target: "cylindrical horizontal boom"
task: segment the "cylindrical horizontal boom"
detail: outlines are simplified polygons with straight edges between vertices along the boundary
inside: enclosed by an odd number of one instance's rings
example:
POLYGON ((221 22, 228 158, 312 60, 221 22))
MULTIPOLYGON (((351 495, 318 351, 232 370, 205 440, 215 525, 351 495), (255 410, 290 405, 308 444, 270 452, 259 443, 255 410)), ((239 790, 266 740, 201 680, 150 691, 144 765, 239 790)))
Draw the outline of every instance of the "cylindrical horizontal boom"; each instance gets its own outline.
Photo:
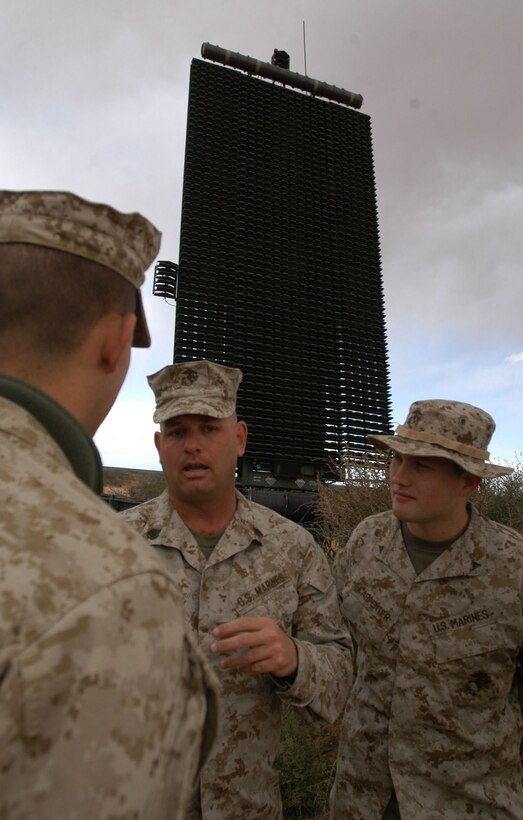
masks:
POLYGON ((361 108, 363 101, 363 96, 326 83, 250 57, 224 49, 209 43, 203 43, 201 50, 202 58, 217 62, 269 79, 306 91, 315 96, 320 96, 357 109, 361 108))

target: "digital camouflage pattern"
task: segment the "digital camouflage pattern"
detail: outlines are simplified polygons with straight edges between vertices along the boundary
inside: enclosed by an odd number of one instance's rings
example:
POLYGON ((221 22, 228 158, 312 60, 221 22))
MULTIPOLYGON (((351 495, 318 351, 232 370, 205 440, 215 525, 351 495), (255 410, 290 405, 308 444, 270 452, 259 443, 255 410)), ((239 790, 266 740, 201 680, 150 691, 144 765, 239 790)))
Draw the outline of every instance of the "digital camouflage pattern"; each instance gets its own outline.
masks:
POLYGON ((473 509, 468 530, 420 574, 416 575, 404 545, 399 522, 391 512, 369 517, 357 527, 345 548, 338 554, 335 571, 343 614, 355 640, 357 657, 356 677, 342 725, 337 772, 331 800, 332 819, 381 820, 394 787, 402 820, 462 820, 466 818, 511 818, 519 820, 523 817, 523 792, 520 753, 522 718, 518 697, 516 667, 522 659, 523 631, 522 602, 523 580, 523 538, 513 530, 483 518, 473 509))
POLYGON ((443 457, 456 463, 469 473, 484 478, 493 477, 513 473, 513 468, 491 464, 488 460, 490 456, 487 448, 495 429, 494 419, 484 410, 468 403, 446 400, 424 400, 415 402, 410 406, 408 415, 404 425, 398 425, 395 436, 379 435, 368 435, 368 440, 380 448, 387 450, 391 449, 404 455, 416 455, 422 457, 443 457))
POLYGON ((0 819, 5 820, 94 820, 162 819, 183 818, 209 737, 204 739, 205 714, 215 717, 214 691, 195 646, 184 630, 179 594, 174 583, 134 531, 76 477, 59 446, 29 412, 12 402, 0 397, 0 634, 0 819))
POLYGON ((156 407, 153 418, 154 423, 161 423, 173 417, 188 414, 202 415, 217 418, 229 418, 235 411, 237 390, 243 376, 239 369, 223 366, 207 360, 190 361, 169 365, 148 377, 148 382, 155 395, 156 407))
POLYGON ((273 767, 280 737, 282 700, 299 708, 305 718, 332 721, 339 715, 347 697, 352 677, 352 656, 350 639, 342 627, 332 575, 325 556, 305 530, 269 509, 254 503, 237 494, 237 511, 207 562, 193 537, 171 505, 166 493, 121 514, 147 538, 182 591, 187 619, 204 652, 210 659, 220 679, 222 710, 218 737, 208 762, 201 775, 201 805, 195 805, 189 816, 191 820, 276 820, 283 817, 277 777, 273 767), (284 631, 295 639, 298 653, 298 674, 290 688, 270 675, 253 676, 219 668, 222 657, 211 654, 212 631, 217 625, 244 616, 270 616, 284 631))
POLYGON ((53 191, 4 191, 0 192, 0 243, 24 243, 46 247, 73 254, 105 266, 115 271, 137 288, 137 326, 133 343, 134 347, 149 347, 150 339, 140 292, 147 270, 159 251, 161 234, 148 220, 138 213, 125 214, 105 204, 91 202, 69 192, 53 191))

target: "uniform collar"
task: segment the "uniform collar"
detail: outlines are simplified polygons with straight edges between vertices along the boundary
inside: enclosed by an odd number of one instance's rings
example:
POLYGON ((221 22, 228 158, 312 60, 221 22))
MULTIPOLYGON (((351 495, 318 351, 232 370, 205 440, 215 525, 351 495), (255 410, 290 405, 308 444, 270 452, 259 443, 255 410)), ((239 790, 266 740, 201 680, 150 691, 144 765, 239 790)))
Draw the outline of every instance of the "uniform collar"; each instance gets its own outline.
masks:
POLYGON ((181 552, 187 562, 194 568, 201 571, 205 566, 209 566, 231 557, 235 554, 244 550, 254 542, 262 542, 263 534, 256 525, 249 503, 241 493, 237 492, 237 509, 220 540, 214 549, 207 564, 192 534, 171 504, 169 499, 168 490, 165 490, 160 497, 148 522, 149 526, 146 536, 152 545, 176 548, 181 552))
POLYGON ((0 395, 24 409, 39 422, 60 448, 66 457, 78 478, 96 493, 101 494, 103 487, 103 469, 98 451, 91 438, 77 420, 52 398, 34 386, 9 376, 0 375, 0 395))
POLYGON ((482 572, 485 561, 485 552, 481 538, 475 537, 482 519, 475 507, 470 503, 470 522, 464 533, 420 574, 416 575, 404 544, 399 521, 395 519, 394 526, 389 539, 380 542, 377 547, 378 557, 394 569, 408 583, 422 582, 435 579, 477 575, 482 572))
POLYGON ((475 576, 482 573, 484 569, 486 556, 485 545, 480 533, 482 518, 474 506, 469 504, 470 521, 468 526, 462 534, 431 564, 417 577, 423 580, 457 577, 462 576, 466 577, 475 576))

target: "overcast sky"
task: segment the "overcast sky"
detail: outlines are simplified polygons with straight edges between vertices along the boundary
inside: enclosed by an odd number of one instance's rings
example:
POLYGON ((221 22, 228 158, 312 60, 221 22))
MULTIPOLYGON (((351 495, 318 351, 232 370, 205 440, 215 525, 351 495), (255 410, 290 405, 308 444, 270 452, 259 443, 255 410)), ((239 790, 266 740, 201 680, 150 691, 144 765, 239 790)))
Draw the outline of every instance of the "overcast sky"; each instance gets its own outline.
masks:
MULTIPOLYGON (((475 403, 493 414, 498 427, 491 444, 492 460, 513 462, 523 449, 523 343, 521 318, 523 302, 523 113, 522 106, 523 0, 196 0, 2 0, 0 7, 2 101, 0 111, 0 170, 3 189, 43 188, 68 190, 126 211, 140 211, 164 233, 159 258, 178 260, 189 65, 205 41, 267 61, 275 47, 289 51, 293 71, 304 72, 303 20, 306 32, 307 73, 312 77, 361 94, 372 123, 394 424, 403 422, 411 400, 446 397, 475 403)), ((105 465, 158 467, 153 443, 152 398, 145 377, 173 360, 174 309, 152 294, 152 268, 143 289, 154 344, 148 351, 134 351, 126 386, 96 437, 105 465)))

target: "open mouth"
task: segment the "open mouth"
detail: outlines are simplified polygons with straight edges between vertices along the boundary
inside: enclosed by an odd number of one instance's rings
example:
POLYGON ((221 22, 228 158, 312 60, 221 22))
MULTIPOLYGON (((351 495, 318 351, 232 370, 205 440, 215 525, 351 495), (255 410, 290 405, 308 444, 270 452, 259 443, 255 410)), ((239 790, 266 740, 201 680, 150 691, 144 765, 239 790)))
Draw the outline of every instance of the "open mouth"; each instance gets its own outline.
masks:
POLYGON ((189 463, 184 466, 183 470, 184 476, 191 478, 195 478, 203 476, 207 472, 209 468, 205 464, 199 463, 189 463))

